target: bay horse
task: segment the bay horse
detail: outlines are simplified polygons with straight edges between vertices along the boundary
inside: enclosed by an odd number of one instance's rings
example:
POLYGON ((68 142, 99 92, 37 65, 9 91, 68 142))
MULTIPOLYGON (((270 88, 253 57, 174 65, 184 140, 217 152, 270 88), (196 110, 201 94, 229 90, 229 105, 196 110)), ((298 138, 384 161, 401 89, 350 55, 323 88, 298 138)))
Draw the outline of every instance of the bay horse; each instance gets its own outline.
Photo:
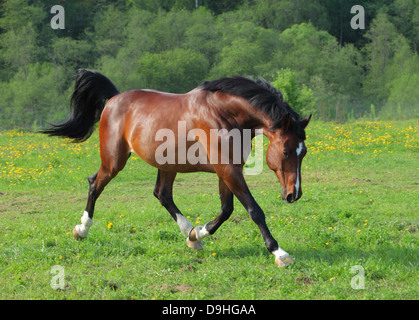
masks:
MULTIPOLYGON (((250 130, 252 139, 258 132, 269 138, 270 142, 266 154, 267 166, 274 171, 280 183, 282 199, 289 203, 296 201, 301 197, 301 162, 307 151, 305 144, 305 129, 311 117, 301 118, 285 101, 281 92, 263 79, 255 80, 243 77, 234 77, 204 82, 186 94, 175 94, 150 90, 131 90, 120 93, 107 77, 95 70, 79 69, 76 77, 75 88, 70 101, 71 111, 68 120, 41 131, 45 134, 70 138, 75 142, 82 142, 89 138, 93 131, 95 123, 100 120, 99 127, 101 165, 98 172, 88 177, 89 189, 87 204, 81 219, 81 224, 74 226, 73 237, 78 240, 86 237, 92 224, 95 203, 107 184, 123 169, 132 151, 144 161, 158 169, 154 195, 167 210, 177 223, 190 248, 195 249, 203 249, 201 240, 205 237, 211 235, 229 218, 233 211, 233 196, 237 197, 259 229, 269 252, 274 255, 276 264, 281 267, 296 263, 285 250, 280 248, 270 232, 266 223, 264 213, 251 194, 244 178, 243 171, 246 155, 239 161, 232 161, 232 152, 227 154, 228 161, 191 162, 187 159, 182 163, 178 162, 172 163, 157 161, 156 152, 162 142, 155 138, 160 128, 171 130, 178 139, 173 142, 174 153, 179 153, 178 123, 183 122, 188 130, 199 129, 209 137, 211 129, 237 129, 241 132, 250 130), (194 227, 175 205, 172 195, 173 183, 178 172, 207 172, 216 173, 219 178, 219 191, 221 202, 221 211, 217 217, 203 226, 194 227)), ((195 138, 205 150, 207 160, 222 157, 220 149, 212 149, 211 144, 218 144, 220 140, 202 139, 202 135, 195 138)), ((244 142, 241 147, 251 149, 251 140, 244 142)), ((192 146, 192 141, 186 141, 186 149, 192 146)))

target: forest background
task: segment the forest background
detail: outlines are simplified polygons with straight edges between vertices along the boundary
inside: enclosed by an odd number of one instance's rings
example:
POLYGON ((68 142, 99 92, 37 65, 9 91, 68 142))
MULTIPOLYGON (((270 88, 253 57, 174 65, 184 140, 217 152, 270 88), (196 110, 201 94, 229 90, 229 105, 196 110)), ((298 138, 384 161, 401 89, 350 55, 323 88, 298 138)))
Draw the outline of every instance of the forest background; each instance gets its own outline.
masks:
POLYGON ((0 130, 17 128, 38 129, 66 117, 77 68, 94 68, 110 78, 120 91, 143 88, 148 88, 184 94, 204 81, 234 75, 262 77, 270 81, 282 91, 292 107, 304 116, 311 112, 317 120, 345 122, 360 118, 369 119, 410 119, 419 117, 419 0, 333 0, 220 0, 127 0, 123 1, 103 0, 44 0, 2 0, 0 4, 0 130), (53 29, 50 22, 54 15, 50 11, 54 5, 61 5, 65 10, 65 29, 53 29), (365 12, 365 29, 352 29, 351 24, 353 5, 361 5, 365 12))

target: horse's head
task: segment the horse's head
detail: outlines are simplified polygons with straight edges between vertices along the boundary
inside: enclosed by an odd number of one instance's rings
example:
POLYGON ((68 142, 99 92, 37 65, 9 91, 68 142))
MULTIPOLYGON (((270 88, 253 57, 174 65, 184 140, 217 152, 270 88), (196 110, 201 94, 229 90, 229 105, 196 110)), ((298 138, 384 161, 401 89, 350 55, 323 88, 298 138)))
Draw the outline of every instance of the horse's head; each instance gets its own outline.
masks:
POLYGON ((305 137, 304 131, 311 118, 311 114, 307 119, 300 121, 293 121, 287 113, 279 122, 269 129, 267 135, 270 140, 270 144, 267 149, 266 158, 268 167, 275 172, 280 182, 282 188, 281 195, 282 199, 289 203, 296 201, 302 196, 301 183, 301 163, 307 151, 304 141, 305 137))

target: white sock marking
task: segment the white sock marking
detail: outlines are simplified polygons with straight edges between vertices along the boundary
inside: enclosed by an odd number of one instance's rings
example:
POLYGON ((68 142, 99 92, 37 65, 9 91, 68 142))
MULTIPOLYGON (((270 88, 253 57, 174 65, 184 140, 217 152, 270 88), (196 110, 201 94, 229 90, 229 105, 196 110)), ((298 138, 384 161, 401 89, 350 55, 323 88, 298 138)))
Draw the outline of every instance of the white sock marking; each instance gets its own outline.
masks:
POLYGON ((271 253, 277 258, 286 257, 284 256, 289 256, 289 254, 280 248, 278 247, 279 248, 271 253))
POLYGON ((197 227, 196 231, 197 239, 200 240, 209 235, 210 235, 206 228, 206 226, 203 227, 198 229, 197 227))
POLYGON ((82 224, 76 226, 75 228, 80 237, 85 238, 88 234, 89 229, 93 223, 93 222, 92 218, 91 220, 87 211, 84 211, 84 213, 81 219, 82 224))
POLYGON ((177 219, 176 220, 179 227, 181 231, 184 236, 189 236, 190 231, 194 228, 193 227, 186 217, 179 213, 176 214, 177 219))

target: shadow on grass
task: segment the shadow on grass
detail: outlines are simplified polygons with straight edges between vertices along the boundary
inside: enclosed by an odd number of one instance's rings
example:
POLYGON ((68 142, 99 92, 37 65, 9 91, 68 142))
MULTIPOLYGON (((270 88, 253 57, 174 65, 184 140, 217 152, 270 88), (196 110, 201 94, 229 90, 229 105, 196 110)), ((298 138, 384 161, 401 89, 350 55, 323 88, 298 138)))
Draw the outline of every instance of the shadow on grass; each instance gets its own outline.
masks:
MULTIPOLYGON (((411 247, 382 246, 378 249, 346 248, 344 250, 326 249, 299 249, 289 252, 291 257, 296 261, 295 267, 304 267, 316 265, 326 266, 329 265, 344 265, 351 266, 359 264, 378 265, 382 265, 383 267, 400 266, 408 268, 417 268, 419 261, 418 249, 411 247)), ((273 257, 264 246, 242 243, 233 245, 229 248, 214 249, 217 253, 218 259, 228 258, 229 259, 246 259, 246 257, 264 257, 271 260, 273 257)), ((204 253, 205 251, 205 243, 204 245, 204 253)))

